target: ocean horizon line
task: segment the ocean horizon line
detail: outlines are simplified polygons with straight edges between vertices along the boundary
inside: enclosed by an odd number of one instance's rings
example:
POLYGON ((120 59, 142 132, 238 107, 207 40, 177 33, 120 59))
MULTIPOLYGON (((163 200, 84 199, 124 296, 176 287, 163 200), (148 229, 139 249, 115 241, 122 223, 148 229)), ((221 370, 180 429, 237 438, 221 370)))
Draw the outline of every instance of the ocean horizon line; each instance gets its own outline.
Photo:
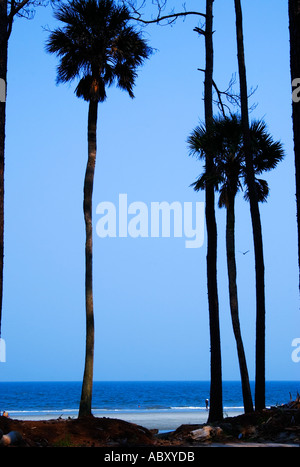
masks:
MULTIPOLYGON (((174 379, 163 380, 153 379, 145 380, 139 379, 135 380, 134 379, 130 380, 94 380, 93 383, 210 383, 210 380, 196 380, 180 379, 178 380, 174 379)), ((82 383, 82 380, 34 380, 18 380, 0 381, 0 383, 43 383, 82 383)), ((289 383, 300 383, 300 377, 299 380, 283 379, 270 379, 266 380, 266 383, 276 383, 280 382, 289 383)), ((237 379, 230 379, 226 380, 224 379, 221 383, 241 383, 241 380, 237 379)), ((254 384, 256 380, 250 380, 250 384, 254 384)))

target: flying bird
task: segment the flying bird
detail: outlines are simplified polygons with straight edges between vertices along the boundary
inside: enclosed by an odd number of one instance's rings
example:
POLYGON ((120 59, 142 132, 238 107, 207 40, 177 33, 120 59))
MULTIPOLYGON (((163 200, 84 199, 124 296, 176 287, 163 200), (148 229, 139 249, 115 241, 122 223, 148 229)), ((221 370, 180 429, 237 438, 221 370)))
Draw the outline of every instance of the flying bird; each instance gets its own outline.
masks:
POLYGON ((243 254, 244 255, 245 255, 251 250, 248 250, 244 252, 240 251, 239 252, 243 254))

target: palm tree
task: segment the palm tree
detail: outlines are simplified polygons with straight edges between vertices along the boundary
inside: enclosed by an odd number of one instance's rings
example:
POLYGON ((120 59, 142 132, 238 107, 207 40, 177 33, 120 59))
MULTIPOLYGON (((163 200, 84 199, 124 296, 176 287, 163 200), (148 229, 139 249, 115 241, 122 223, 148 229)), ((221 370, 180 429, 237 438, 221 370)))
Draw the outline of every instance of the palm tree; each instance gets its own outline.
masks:
MULTIPOLYGON (((5 152, 5 139, 6 117, 6 98, 0 100, 0 338, 1 336, 2 314, 3 286, 4 253, 4 174, 5 152)), ((6 85, 7 79, 8 42, 8 35, 7 12, 8 5, 6 0, 0 0, 0 78, 6 85)))
MULTIPOLYGON (((223 416, 222 372, 221 346, 219 316, 219 305, 217 275, 217 227, 215 213, 215 199, 214 188, 208 185, 205 190, 205 212, 207 235, 207 254, 206 258, 207 272, 207 284, 209 315, 210 345, 211 354, 210 371, 211 378, 210 385, 210 405, 208 421, 211 422, 222 420, 223 416)), ((205 69, 204 92, 204 103, 205 123, 208 128, 213 121, 213 81, 214 59, 213 36, 213 4, 214 0, 206 0, 205 41, 205 69)), ((213 158, 207 153, 206 162, 207 170, 213 172, 214 170, 213 158)))
MULTIPOLYGON (((288 0, 289 10, 289 21, 290 43, 290 66, 292 83, 300 77, 300 62, 299 58, 300 38, 300 0, 288 0)), ((293 128, 294 150, 295 169, 296 191, 297 224, 298 238, 298 262, 299 284, 299 290, 300 288, 300 135, 299 131, 300 123, 300 104, 299 100, 294 98, 292 101, 292 116, 293 128)))
MULTIPOLYGON (((229 284, 229 295, 231 315, 233 330, 236 342, 240 371, 245 412, 253 412, 253 405, 248 372, 240 325, 239 316, 237 285, 237 277, 235 253, 235 199, 238 192, 246 185, 245 198, 249 200, 249 192, 246 182, 246 170, 243 140, 243 131, 240 117, 233 115, 229 117, 216 118, 212 126, 208 129, 204 126, 200 126, 195 129, 188 140, 191 152, 202 158, 208 154, 213 154, 215 171, 213 175, 205 169, 203 174, 192 185, 196 191, 203 190, 209 184, 219 191, 219 207, 226 207, 226 243, 227 265, 229 284)), ((257 178, 260 173, 273 169, 283 157, 283 151, 280 142, 273 142, 267 131, 265 123, 261 121, 254 121, 250 128, 250 137, 255 176, 255 184, 257 197, 260 202, 266 201, 269 191, 267 181, 257 178)))
MULTIPOLYGON (((9 40, 11 36, 14 22, 16 17, 24 17, 30 19, 34 17, 34 8, 42 5, 46 6, 49 2, 46 0, 0 0, 0 84, 1 88, 0 95, 0 179, 0 337, 1 339, 2 324, 3 290, 4 258, 4 206, 5 202, 4 197, 5 189, 4 191, 5 179, 4 173, 5 171, 5 148, 6 126, 6 100, 8 57, 8 50, 9 40)), ((57 0, 50 0, 50 3, 55 2, 57 0)))
POLYGON ((106 88, 114 83, 127 92, 133 98, 133 88, 137 74, 137 68, 149 57, 151 50, 142 37, 129 23, 130 17, 126 7, 115 4, 114 0, 72 0, 69 4, 61 6, 55 13, 55 17, 64 24, 64 28, 59 28, 52 32, 46 46, 48 52, 57 54, 60 59, 57 75, 57 80, 60 84, 79 79, 75 92, 77 96, 82 98, 89 103, 88 122, 88 158, 84 183, 84 200, 83 205, 86 233, 85 260, 86 342, 85 365, 79 413, 79 417, 91 415, 94 351, 93 275, 92 262, 93 257, 92 236, 92 200, 94 176, 96 157, 96 138, 98 103, 106 100, 106 88))
POLYGON ((236 21, 236 29, 237 51, 239 73, 240 89, 241 111, 241 118, 243 129, 243 134, 246 172, 249 195, 250 209, 252 225, 255 260, 256 282, 256 363, 255 388, 255 406, 256 410, 261 410, 265 408, 265 327, 266 317, 265 294, 265 272, 263 244, 261 221, 259 207, 259 201, 256 195, 255 182, 255 176, 253 166, 253 160, 251 151, 250 130, 248 100, 247 80, 245 60, 243 29, 243 17, 242 13, 241 0, 234 0, 236 21))

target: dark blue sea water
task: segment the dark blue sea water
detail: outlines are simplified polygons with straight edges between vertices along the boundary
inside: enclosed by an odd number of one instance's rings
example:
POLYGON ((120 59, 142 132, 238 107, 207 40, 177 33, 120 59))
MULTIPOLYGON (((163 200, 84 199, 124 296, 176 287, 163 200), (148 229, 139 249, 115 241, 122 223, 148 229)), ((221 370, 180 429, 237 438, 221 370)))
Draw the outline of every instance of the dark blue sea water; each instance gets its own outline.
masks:
MULTIPOLYGON (((171 414, 189 413, 205 414, 205 399, 209 398, 209 382, 198 381, 196 382, 95 382, 93 390, 93 412, 95 416, 99 416, 115 414, 116 417, 131 414, 141 414, 147 420, 154 414, 171 418, 171 414)), ((11 417, 24 419, 55 418, 62 416, 76 416, 78 411, 81 389, 81 382, 0 382, 0 410, 7 410, 11 417)), ((300 382, 266 382, 266 406, 279 405, 289 402, 290 394, 294 400, 300 389, 300 382)), ((225 414, 233 412, 243 412, 243 404, 240 382, 223 382, 223 402, 225 414)))

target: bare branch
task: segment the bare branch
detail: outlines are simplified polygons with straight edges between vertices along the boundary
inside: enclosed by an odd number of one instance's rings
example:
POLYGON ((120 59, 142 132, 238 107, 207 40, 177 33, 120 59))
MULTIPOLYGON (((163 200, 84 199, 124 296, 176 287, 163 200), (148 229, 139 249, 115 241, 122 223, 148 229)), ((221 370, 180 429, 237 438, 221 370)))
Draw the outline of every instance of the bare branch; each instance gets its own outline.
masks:
POLYGON ((16 15, 17 16, 22 17, 28 19, 33 19, 35 14, 35 8, 39 6, 48 6, 49 3, 53 5, 56 1, 58 2, 62 0, 9 0, 7 4, 11 7, 7 17, 7 37, 9 38, 11 34, 13 22, 16 15))
POLYGON ((216 84, 214 80, 213 81, 213 86, 217 93, 218 97, 218 102, 216 102, 222 113, 224 117, 226 117, 226 113, 225 109, 226 107, 231 114, 229 106, 223 103, 222 98, 222 94, 216 84))
POLYGON ((10 12, 8 15, 7 19, 8 23, 7 36, 9 38, 11 34, 13 21, 14 16, 19 13, 21 9, 25 7, 30 0, 23 0, 20 2, 16 2, 15 0, 11 0, 10 3, 10 12))
POLYGON ((198 33, 200 35, 204 35, 206 34, 204 29, 203 29, 199 27, 196 27, 192 30, 198 33))
POLYGON ((31 0, 23 0, 19 2, 12 0, 11 3, 11 8, 10 15, 8 15, 12 17, 19 13, 19 11, 27 5, 30 1, 31 0))
POLYGON ((133 0, 123 0, 123 3, 127 5, 130 9, 132 13, 131 19, 138 21, 146 25, 155 23, 157 24, 167 20, 167 26, 173 23, 180 17, 184 18, 190 15, 195 15, 200 16, 206 18, 206 15, 203 13, 195 11, 186 11, 185 4, 183 6, 184 11, 176 12, 173 10, 168 14, 163 14, 166 8, 167 0, 159 1, 161 0, 152 0, 152 4, 157 7, 157 14, 155 18, 147 20, 143 19, 141 11, 145 6, 146 4, 145 0, 143 0, 140 6, 136 6, 136 2, 133 0))
MULTIPOLYGON (((213 99, 213 101, 218 107, 221 112, 222 112, 223 116, 226 116, 226 109, 231 116, 232 112, 230 106, 240 107, 241 103, 240 102, 240 95, 233 91, 233 87, 236 82, 236 74, 233 74, 230 80, 227 88, 225 91, 221 91, 218 87, 215 81, 213 79, 213 86, 217 94, 217 99, 213 99), (228 103, 224 102, 224 96, 228 103)), ((257 89, 257 88, 251 88, 248 95, 248 99, 253 96, 257 89)), ((249 109, 250 113, 258 106, 255 102, 249 109)), ((205 70, 198 68, 198 71, 205 72, 205 70)))
POLYGON ((199 15, 203 17, 205 15, 199 12, 189 11, 190 12, 185 12, 175 13, 168 15, 162 16, 152 20, 144 20, 141 18, 133 18, 133 17, 130 19, 135 19, 145 24, 157 23, 164 20, 171 20, 172 22, 178 18, 179 17, 185 17, 189 15, 199 15))

